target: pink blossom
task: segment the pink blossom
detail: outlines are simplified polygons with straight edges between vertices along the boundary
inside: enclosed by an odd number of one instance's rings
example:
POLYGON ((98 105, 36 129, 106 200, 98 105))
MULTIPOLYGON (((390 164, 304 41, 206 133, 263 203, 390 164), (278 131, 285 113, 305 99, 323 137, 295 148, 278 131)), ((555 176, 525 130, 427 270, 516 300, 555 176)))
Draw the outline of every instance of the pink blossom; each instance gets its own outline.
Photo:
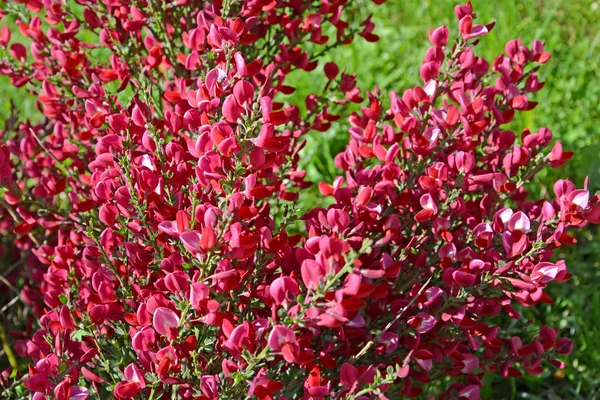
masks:
POLYGON ((295 363, 298 358, 300 348, 293 330, 281 325, 278 325, 273 327, 269 335, 268 340, 269 345, 274 352, 280 352, 288 363, 295 363))

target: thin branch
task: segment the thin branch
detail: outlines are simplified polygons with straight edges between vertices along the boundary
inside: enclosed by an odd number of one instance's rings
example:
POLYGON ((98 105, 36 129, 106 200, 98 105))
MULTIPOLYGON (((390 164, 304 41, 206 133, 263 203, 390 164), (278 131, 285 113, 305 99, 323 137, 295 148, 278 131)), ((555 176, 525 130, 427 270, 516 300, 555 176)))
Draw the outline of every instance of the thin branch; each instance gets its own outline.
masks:
POLYGON ((25 259, 26 260, 30 253, 28 252, 17 261, 9 267, 4 271, 3 271, 1 275, 4 277, 8 276, 13 270, 19 266, 24 263, 25 259))
POLYGON ((7 398, 9 397, 4 397, 5 395, 8 396, 12 393, 12 391, 15 387, 21 383, 26 379, 29 378, 29 374, 27 373, 20 378, 20 379, 16 381, 9 387, 2 392, 1 397, 3 398, 7 398))
POLYGON ((376 338, 370 341, 362 348, 360 352, 356 354, 353 358, 353 360, 356 360, 365 354, 368 350, 375 342, 376 340, 380 338, 382 334, 392 327, 392 325, 396 323, 402 316, 404 312, 414 304, 416 300, 421 294, 427 286, 431 281, 433 277, 431 275, 422 287, 421 287, 416 296, 415 295, 408 305, 403 308, 393 320, 389 322, 386 326, 376 338))
MULTIPOLYGON (((19 217, 17 213, 10 204, 9 204, 2 199, 0 197, 0 204, 5 207, 15 222, 19 221, 19 217)), ((32 232, 28 232, 27 235, 30 239, 36 246, 37 248, 41 247, 41 245, 39 241, 30 233, 32 232)))
POLYGON ((0 314, 2 314, 15 303, 20 300, 21 300, 21 297, 19 296, 15 296, 12 300, 1 308, 3 309, 0 309, 0 314))
POLYGON ((2 275, 0 275, 0 282, 4 283, 7 287, 15 293, 15 294, 20 295, 20 294, 19 290, 2 275))

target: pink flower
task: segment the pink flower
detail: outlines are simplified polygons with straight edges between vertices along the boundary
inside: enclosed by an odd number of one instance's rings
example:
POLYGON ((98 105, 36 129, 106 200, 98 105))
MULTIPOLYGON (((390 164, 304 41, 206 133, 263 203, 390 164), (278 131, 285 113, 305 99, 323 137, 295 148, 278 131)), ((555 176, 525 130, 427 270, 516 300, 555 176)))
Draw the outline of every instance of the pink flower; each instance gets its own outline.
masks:
POLYGON ((399 344, 398 339, 398 335, 392 332, 385 332, 378 337, 378 342, 383 345, 385 354, 389 355, 395 351, 399 344))
POLYGON ((71 386, 70 391, 70 395, 69 400, 86 400, 91 394, 87 388, 80 386, 71 386))
POLYGON ((438 47, 446 46, 447 42, 448 42, 449 32, 447 27, 446 26, 442 26, 435 29, 430 29, 430 33, 429 35, 431 43, 435 46, 440 46, 438 47))
POLYGON ((228 349, 229 353, 235 358, 239 358, 241 354, 242 350, 247 349, 252 350, 255 348, 255 344, 252 339, 254 338, 254 331, 252 327, 248 322, 244 322, 244 323, 236 327, 230 334, 224 346, 228 349))
POLYGON ((219 399, 219 393, 217 385, 218 381, 216 376, 210 375, 206 375, 201 377, 200 382, 200 387, 205 396, 209 399, 219 399))
POLYGON ((153 326, 157 333, 162 335, 166 335, 170 338, 176 337, 178 333, 178 329, 180 321, 178 316, 175 312, 168 308, 164 307, 159 307, 154 311, 153 318, 153 326))
POLYGON ((430 220, 438 212, 438 208, 433 198, 430 194, 424 194, 420 199, 420 204, 423 209, 415 215, 415 221, 420 222, 424 222, 430 220))
POLYGON ((238 103, 235 96, 233 94, 228 96, 225 100, 223 104, 223 115, 227 121, 232 122, 236 122, 239 117, 244 111, 243 107, 240 105, 238 103))
POLYGON ((271 284, 270 289, 270 293, 273 298, 277 304, 283 305, 287 308, 291 304, 296 301, 296 296, 301 293, 297 282, 293 279, 289 277, 281 277, 274 280, 271 284))
POLYGON ((567 270, 564 261, 560 261, 559 263, 555 264, 548 262, 541 262, 535 266, 532 272, 531 277, 534 282, 538 282, 543 284, 555 280, 560 282, 567 278, 567 270))
POLYGON ((197 255, 204 254, 215 246, 216 242, 216 238, 214 233, 212 229, 208 226, 203 228, 202 233, 195 230, 193 231, 187 231, 180 234, 180 238, 185 249, 189 251, 193 255, 197 255))
POLYGON ((271 331, 268 338, 268 344, 274 352, 280 352, 285 360, 289 363, 295 363, 298 359, 300 348, 295 335, 294 331, 282 325, 275 325, 271 331))
POLYGON ((132 363, 126 367, 124 371, 124 375, 125 379, 129 382, 134 382, 139 384, 140 389, 145 389, 146 385, 143 372, 134 364, 132 363))
POLYGON ((124 400, 131 399, 137 396, 141 389, 140 383, 136 382, 122 382, 117 383, 113 391, 113 394, 117 400, 124 400))
POLYGON ((15 346, 16 355, 30 360, 24 395, 39 400, 51 396, 61 400, 88 399, 91 390, 74 385, 83 376, 100 396, 129 399, 170 394, 183 399, 218 399, 230 391, 256 398, 417 398, 433 383, 442 398, 479 399, 485 374, 495 370, 505 377, 542 373, 545 360, 560 368, 565 364, 555 358, 573 351, 572 343, 547 326, 536 335, 508 334, 506 318, 521 319, 515 304, 553 303, 546 286, 570 279, 564 260, 551 261, 576 241, 572 229, 600 222, 600 195, 565 179, 554 184, 555 199, 535 199, 526 189, 542 166, 561 167, 571 156, 546 128, 513 132, 506 128, 523 111, 535 109, 543 83, 537 70, 551 58, 540 41, 509 40, 500 56, 488 61, 481 56, 476 46, 495 24, 480 25, 470 2, 455 7, 459 36, 450 38, 451 29, 440 27, 429 31, 430 46, 415 64, 424 83, 389 94, 389 102, 379 88, 364 91, 357 76, 346 72, 343 58, 318 68, 322 53, 357 39, 377 40, 373 17, 359 19, 352 2, 242 1, 228 8, 219 2, 171 1, 160 17, 144 2, 105 2, 106 7, 51 0, 25 0, 28 18, 18 18, 10 6, 0 16, 17 22, 18 36, 7 26, 0 28, 0 45, 7 51, 0 68, 12 85, 34 94, 39 118, 20 122, 9 118, 0 136, 0 179, 6 207, 0 207, 0 256, 27 268, 10 268, 5 279, 19 283, 21 297, 40 318, 15 346), (325 169, 338 172, 315 185, 326 199, 312 204, 304 145, 310 132, 324 133, 324 141, 341 120, 348 125, 345 145, 325 169), (290 75, 299 69, 311 74, 314 91, 302 95, 305 104, 295 104, 290 75), (104 366, 112 352, 134 358, 122 371, 104 366), (82 42, 89 29, 98 31, 98 44, 82 42), (99 45, 107 57, 95 56, 99 45))
POLYGON ((473 25, 473 17, 470 15, 466 15, 460 19, 459 25, 459 29, 463 36, 465 40, 471 39, 480 36, 485 35, 489 32, 490 28, 488 26, 476 24, 477 25, 473 25))
POLYGON ((414 327, 419 334, 424 334, 432 330, 436 324, 436 319, 432 315, 422 312, 421 312, 412 317, 409 318, 408 321, 409 326, 414 327))
POLYGON ((508 228, 511 232, 518 231, 524 234, 528 233, 531 227, 531 224, 529 219, 523 212, 519 211, 514 214, 510 218, 508 222, 508 228))

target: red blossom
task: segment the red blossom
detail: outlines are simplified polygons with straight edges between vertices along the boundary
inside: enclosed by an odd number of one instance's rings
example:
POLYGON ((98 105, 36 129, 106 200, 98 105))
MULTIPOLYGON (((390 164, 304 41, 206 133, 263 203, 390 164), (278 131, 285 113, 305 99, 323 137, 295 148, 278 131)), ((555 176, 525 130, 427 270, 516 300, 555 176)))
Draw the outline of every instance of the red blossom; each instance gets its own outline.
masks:
POLYGON ((557 247, 574 244, 571 229, 600 222, 600 196, 565 179, 554 184, 554 196, 532 199, 525 187, 542 167, 559 168, 571 158, 547 128, 512 133, 507 127, 518 112, 536 108, 536 93, 544 87, 536 70, 551 58, 541 42, 510 41, 493 62, 477 56, 476 45, 494 26, 477 24, 471 3, 455 7, 459 29, 439 27, 429 32, 430 47, 417 67, 424 84, 389 94, 389 104, 378 88, 363 93, 355 73, 345 71, 342 59, 317 68, 321 51, 353 41, 355 32, 368 41, 378 40, 372 19, 357 20, 359 4, 335 1, 298 4, 265 0, 196 3, 180 0, 158 10, 153 4, 118 2, 63 2, 31 0, 17 23, 29 46, 18 43, 5 26, 0 31, 0 45, 10 53, 0 70, 17 87, 26 86, 37 98, 44 123, 7 120, 0 137, 0 189, 7 207, 0 210, 5 255, 22 257, 11 279, 25 281, 22 298, 34 308, 41 329, 24 331, 15 351, 32 362, 23 383, 33 398, 85 399, 93 395, 121 399, 174 396, 184 399, 242 398, 274 399, 284 396, 307 399, 358 397, 362 399, 426 395, 433 385, 440 398, 479 399, 484 375, 497 371, 504 377, 541 373, 546 365, 565 366, 557 357, 571 353, 572 343, 547 326, 534 335, 510 335, 500 314, 516 320, 514 326, 525 328, 519 309, 552 302, 546 287, 571 278, 564 260, 551 261, 557 247), (301 169, 306 136, 343 126, 348 127, 347 147, 333 159, 340 176, 315 185, 328 203, 325 208, 306 203, 309 174, 301 169), (299 70, 324 83, 304 99, 305 108, 289 103, 289 73, 299 70), (303 215, 298 212, 297 203, 309 208, 303 215))

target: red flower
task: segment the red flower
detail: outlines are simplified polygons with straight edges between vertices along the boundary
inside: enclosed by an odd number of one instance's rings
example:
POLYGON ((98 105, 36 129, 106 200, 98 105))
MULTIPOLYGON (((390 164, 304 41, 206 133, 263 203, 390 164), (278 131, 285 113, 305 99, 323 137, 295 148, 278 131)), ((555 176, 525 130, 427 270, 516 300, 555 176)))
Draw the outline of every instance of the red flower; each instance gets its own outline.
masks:
POLYGON ((175 338, 178 334, 178 329, 180 321, 178 315, 173 311, 168 308, 164 307, 159 307, 154 311, 153 318, 153 326, 158 334, 165 335, 169 338, 175 338))
POLYGON ((295 363, 298 359, 300 348, 293 330, 281 325, 276 325, 271 331, 268 338, 269 345, 274 352, 280 352, 285 360, 289 363, 295 363))

